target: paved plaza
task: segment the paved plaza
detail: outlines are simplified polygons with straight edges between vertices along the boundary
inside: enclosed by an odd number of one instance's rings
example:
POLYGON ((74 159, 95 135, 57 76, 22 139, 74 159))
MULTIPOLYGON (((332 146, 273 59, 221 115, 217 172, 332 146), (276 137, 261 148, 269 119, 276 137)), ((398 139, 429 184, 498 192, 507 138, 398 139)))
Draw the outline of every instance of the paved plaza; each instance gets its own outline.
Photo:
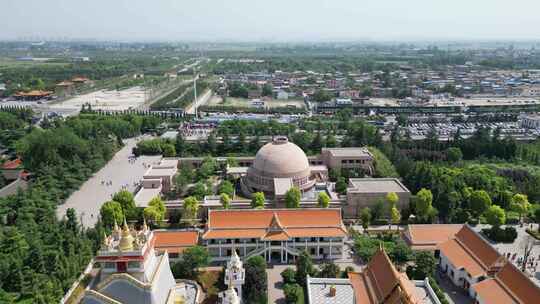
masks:
POLYGON ((136 144, 139 139, 128 139, 124 141, 125 146, 100 170, 82 185, 80 189, 72 194, 63 205, 59 205, 57 209, 57 216, 60 218, 64 216, 68 208, 74 208, 84 227, 93 227, 97 221, 102 204, 111 199, 112 195, 121 190, 123 185, 127 185, 127 190, 134 191, 136 186, 133 184, 139 182, 147 169, 143 164, 147 165, 152 164, 160 160, 162 156, 143 156, 139 157, 133 162, 129 162, 128 158, 132 153, 132 149, 136 144), (112 185, 101 184, 102 182, 112 181, 112 185))
MULTIPOLYGON (((518 225, 512 225, 516 230, 518 234, 516 240, 512 243, 491 243, 500 253, 506 256, 509 252, 511 257, 512 258, 508 259, 521 270, 521 265, 518 265, 518 260, 523 257, 523 251, 524 253, 523 244, 525 239, 530 237, 526 231, 527 227, 533 230, 538 230, 538 224, 525 224, 521 227, 518 225), (516 255, 513 259, 512 257, 512 256, 516 255)), ((530 257, 534 259, 534 263, 538 263, 539 265, 535 267, 531 268, 527 268, 527 273, 528 275, 536 285, 540 286, 540 241, 535 240, 535 244, 531 252, 530 257)), ((481 229, 491 227, 488 225, 478 225, 473 228, 477 231, 481 231, 481 229)))

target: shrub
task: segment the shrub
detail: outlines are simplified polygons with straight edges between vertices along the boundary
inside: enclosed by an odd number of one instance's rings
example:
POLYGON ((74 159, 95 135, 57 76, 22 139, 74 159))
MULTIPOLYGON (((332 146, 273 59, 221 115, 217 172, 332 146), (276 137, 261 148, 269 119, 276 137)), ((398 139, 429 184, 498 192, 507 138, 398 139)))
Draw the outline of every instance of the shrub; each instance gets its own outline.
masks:
POLYGON ((432 288, 434 292, 437 296, 441 304, 449 304, 448 300, 446 299, 445 295, 441 289, 440 288, 437 282, 431 277, 429 277, 429 283, 432 288))
POLYGON ((489 229, 482 229, 482 232, 486 237, 495 242, 510 243, 514 242, 514 241, 517 237, 517 231, 512 227, 507 227, 503 229, 499 227, 495 226, 489 229))
POLYGON ((294 283, 295 284, 287 284, 284 286, 285 302, 289 304, 304 304, 304 292, 302 287, 298 284, 294 283))
POLYGON ((282 279, 284 284, 291 284, 296 283, 295 275, 296 277, 296 271, 292 268, 288 267, 283 271, 281 273, 282 279))

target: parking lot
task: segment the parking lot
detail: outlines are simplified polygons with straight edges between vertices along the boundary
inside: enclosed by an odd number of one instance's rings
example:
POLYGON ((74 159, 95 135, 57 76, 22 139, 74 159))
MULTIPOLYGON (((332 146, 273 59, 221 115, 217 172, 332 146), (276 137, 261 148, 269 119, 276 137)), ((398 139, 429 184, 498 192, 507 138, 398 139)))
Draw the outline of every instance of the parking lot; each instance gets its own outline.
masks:
POLYGON ((533 130, 520 127, 518 122, 494 122, 490 123, 413 123, 408 125, 407 128, 413 139, 417 139, 424 138, 433 128, 441 139, 452 138, 458 130, 463 138, 471 137, 478 129, 483 128, 492 129, 490 130, 500 129, 501 136, 534 137, 539 136, 538 131, 533 130))

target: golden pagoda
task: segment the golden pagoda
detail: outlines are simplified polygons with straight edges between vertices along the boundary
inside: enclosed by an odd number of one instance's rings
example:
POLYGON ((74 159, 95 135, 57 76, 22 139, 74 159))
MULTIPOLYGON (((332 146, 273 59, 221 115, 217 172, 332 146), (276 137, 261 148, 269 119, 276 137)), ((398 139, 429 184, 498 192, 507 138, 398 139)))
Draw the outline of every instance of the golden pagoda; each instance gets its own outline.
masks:
POLYGON ((121 251, 132 251, 133 249, 133 243, 134 239, 130 231, 125 218, 124 219, 124 224, 123 224, 121 236, 119 246, 118 246, 121 251))

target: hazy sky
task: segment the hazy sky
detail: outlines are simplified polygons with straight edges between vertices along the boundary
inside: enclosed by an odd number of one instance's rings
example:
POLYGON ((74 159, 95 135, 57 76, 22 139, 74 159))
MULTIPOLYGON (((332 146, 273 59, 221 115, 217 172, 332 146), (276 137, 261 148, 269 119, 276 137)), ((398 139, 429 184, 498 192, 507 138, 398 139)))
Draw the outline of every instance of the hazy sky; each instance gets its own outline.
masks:
POLYGON ((472 39, 540 39, 540 0, 310 0, 80 0, 0 0, 0 39, 43 38, 63 38, 139 40, 240 40, 244 41, 345 40, 472 39))

